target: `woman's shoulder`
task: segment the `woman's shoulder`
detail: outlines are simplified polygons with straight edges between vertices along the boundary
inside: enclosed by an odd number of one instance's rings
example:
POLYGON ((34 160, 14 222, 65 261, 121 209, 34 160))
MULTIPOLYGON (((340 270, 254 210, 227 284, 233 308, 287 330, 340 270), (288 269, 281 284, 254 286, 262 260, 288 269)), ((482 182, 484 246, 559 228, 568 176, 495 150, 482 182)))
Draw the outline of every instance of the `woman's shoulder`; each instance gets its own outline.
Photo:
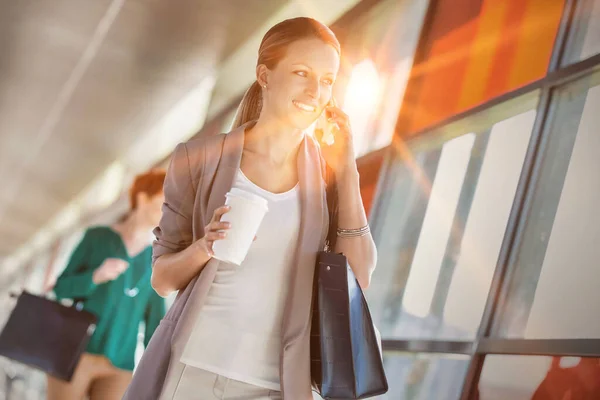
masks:
POLYGON ((221 147, 226 136, 225 132, 220 134, 204 136, 199 138, 192 139, 182 144, 187 148, 188 152, 190 151, 207 150, 212 150, 221 147))
POLYGON ((79 244, 85 246, 92 246, 98 243, 104 243, 112 240, 112 238, 115 234, 109 226, 103 225, 94 225, 86 228, 83 231, 80 235, 79 244))
POLYGON ((218 162, 223 144, 226 134, 218 134, 189 140, 189 141, 179 144, 175 150, 173 157, 178 158, 185 157, 188 165, 192 171, 196 170, 210 163, 218 162))
POLYGON ((83 238, 87 240, 100 240, 104 239, 111 238, 118 234, 111 226, 107 225, 92 225, 87 228, 84 232, 83 238))

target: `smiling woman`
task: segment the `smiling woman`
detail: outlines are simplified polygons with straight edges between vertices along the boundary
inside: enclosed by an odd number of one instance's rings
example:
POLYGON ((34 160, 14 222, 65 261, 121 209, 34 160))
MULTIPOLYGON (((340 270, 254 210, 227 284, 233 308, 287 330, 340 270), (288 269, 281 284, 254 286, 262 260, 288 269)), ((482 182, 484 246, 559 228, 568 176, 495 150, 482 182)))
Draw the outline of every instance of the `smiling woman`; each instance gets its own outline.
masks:
POLYGON ((329 27, 309 18, 296 18, 281 22, 267 32, 259 48, 255 82, 246 93, 239 107, 232 132, 180 144, 175 150, 165 184, 165 204, 154 247, 153 288, 164 297, 179 289, 180 294, 167 319, 144 354, 125 399, 153 398, 168 399, 266 399, 270 398, 311 399, 310 326, 314 267, 318 252, 323 249, 328 228, 324 177, 325 161, 335 173, 339 200, 338 231, 351 230, 361 234, 337 238, 335 251, 345 254, 360 285, 367 288, 376 262, 376 250, 369 230, 361 196, 349 117, 335 105, 332 93, 340 65, 340 44, 329 27), (213 243, 236 233, 236 220, 220 221, 223 214, 228 218, 241 213, 227 214, 231 208, 223 206, 225 194, 233 189, 246 191, 266 199, 268 209, 246 256, 239 266, 213 258, 213 243), (322 128, 334 137, 333 143, 320 143, 306 132, 321 116, 322 128), (158 382, 150 388, 147 382, 158 382))

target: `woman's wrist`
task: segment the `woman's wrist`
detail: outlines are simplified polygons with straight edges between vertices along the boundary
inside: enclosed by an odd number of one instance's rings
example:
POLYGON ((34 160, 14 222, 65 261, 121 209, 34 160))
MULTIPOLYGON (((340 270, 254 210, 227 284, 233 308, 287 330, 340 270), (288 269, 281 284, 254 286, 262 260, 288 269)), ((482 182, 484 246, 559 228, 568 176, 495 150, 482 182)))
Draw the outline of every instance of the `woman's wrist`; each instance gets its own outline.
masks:
POLYGON ((344 166, 343 168, 339 168, 335 173, 335 177, 339 188, 340 185, 345 185, 349 183, 359 183, 359 173, 355 162, 350 165, 344 166))
POLYGON ((195 266, 200 267, 204 266, 213 256, 209 253, 204 240, 200 239, 193 243, 188 249, 192 250, 191 251, 191 256, 195 262, 190 263, 195 266))

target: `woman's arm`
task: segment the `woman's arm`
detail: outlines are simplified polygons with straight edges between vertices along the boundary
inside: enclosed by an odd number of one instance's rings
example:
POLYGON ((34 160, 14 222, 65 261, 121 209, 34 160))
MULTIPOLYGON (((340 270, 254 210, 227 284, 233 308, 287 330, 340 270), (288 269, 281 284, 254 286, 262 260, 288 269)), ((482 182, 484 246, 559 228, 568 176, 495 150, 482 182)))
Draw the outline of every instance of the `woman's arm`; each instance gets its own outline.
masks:
POLYGON ((93 280, 94 270, 89 267, 87 259, 91 245, 92 237, 90 230, 86 230, 85 234, 71 255, 67 265, 56 282, 53 290, 58 299, 69 298, 78 298, 90 296, 97 287, 93 280))
POLYGON ((195 151, 196 157, 191 165, 186 144, 180 144, 175 148, 166 176, 163 190, 165 198, 162 210, 163 214, 158 227, 154 231, 156 238, 153 244, 153 269, 151 281, 152 286, 159 295, 165 297, 175 291, 183 289, 195 276, 199 274, 207 263, 212 257, 212 242, 225 237, 221 231, 228 229, 228 223, 220 223, 221 216, 228 211, 228 207, 223 206, 215 210, 211 220, 199 234, 201 239, 194 241, 192 225, 196 191, 193 181, 191 171, 203 166, 204 160, 198 153, 204 153, 195 151))
POLYGON ((208 260, 208 254, 202 254, 197 247, 193 245, 193 231, 192 226, 193 208, 196 192, 193 182, 186 143, 182 143, 175 148, 167 172, 163 188, 165 199, 162 209, 162 216, 158 226, 154 231, 156 238, 153 244, 153 268, 151 282, 152 286, 159 295, 165 297, 172 292, 183 288, 198 273, 208 260))
POLYGON ((159 295, 165 297, 174 291, 180 290, 186 287, 189 282, 197 275, 201 272, 213 255, 212 248, 214 241, 222 239, 226 237, 226 231, 231 225, 227 222, 220 222, 222 215, 229 211, 229 206, 223 206, 216 209, 211 220, 208 225, 204 227, 205 236, 190 245, 190 246, 179 252, 165 254, 157 258, 154 262, 153 271, 151 281, 152 286, 159 295))
POLYGON ((200 273, 211 257, 207 252, 202 251, 199 247, 199 242, 196 242, 180 252, 166 254, 159 257, 155 260, 152 273, 151 282, 153 288, 160 296, 165 297, 169 296, 172 292, 180 290, 186 287, 193 278, 200 273))
MULTIPOLYGON (((327 107, 321 118, 326 118, 326 122, 322 125, 324 130, 333 133, 335 139, 333 143, 321 142, 321 152, 326 164, 330 166, 335 175, 337 185, 339 210, 338 219, 338 229, 357 229, 365 227, 368 223, 361 196, 359 182, 359 174, 357 169, 352 132, 348 115, 341 109, 335 105, 335 99, 332 98, 332 105, 327 107)), ((350 237, 337 237, 335 251, 344 253, 361 287, 365 288, 369 287, 371 274, 375 268, 377 260, 377 251, 372 237, 369 232, 367 235, 350 237)))
MULTIPOLYGON (((349 168, 349 170, 336 178, 337 184, 339 209, 338 220, 338 227, 342 229, 356 229, 366 226, 368 223, 360 191, 359 180, 359 174, 356 168, 349 168)), ((370 233, 364 236, 347 238, 341 237, 337 237, 335 251, 340 252, 345 254, 352 269, 361 287, 364 289, 368 287, 370 283, 370 277, 375 268, 377 260, 377 251, 374 242, 370 233)))

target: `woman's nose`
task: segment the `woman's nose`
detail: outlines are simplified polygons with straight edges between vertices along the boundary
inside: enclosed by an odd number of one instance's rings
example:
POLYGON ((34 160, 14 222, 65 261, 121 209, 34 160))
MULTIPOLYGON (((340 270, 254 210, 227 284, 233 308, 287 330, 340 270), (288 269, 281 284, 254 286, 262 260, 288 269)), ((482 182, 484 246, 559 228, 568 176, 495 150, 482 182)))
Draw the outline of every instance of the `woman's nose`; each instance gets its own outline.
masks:
POLYGON ((320 93, 320 86, 318 81, 314 80, 311 79, 307 84, 305 91, 305 93, 309 95, 315 100, 319 99, 320 93))

